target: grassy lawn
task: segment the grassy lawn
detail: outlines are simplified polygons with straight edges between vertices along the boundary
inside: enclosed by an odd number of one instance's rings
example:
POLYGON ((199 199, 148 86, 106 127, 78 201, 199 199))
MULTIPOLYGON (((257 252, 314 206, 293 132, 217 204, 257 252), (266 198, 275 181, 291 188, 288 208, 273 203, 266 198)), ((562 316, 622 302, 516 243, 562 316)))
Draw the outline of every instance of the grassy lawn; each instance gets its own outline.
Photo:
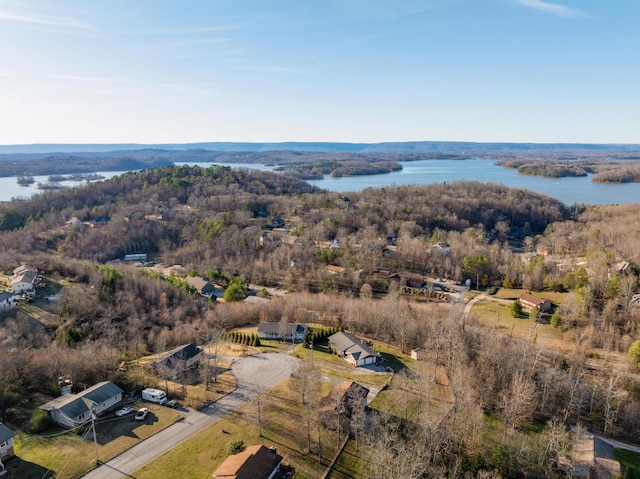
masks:
POLYGON ((491 301, 480 301, 473 306, 470 315, 478 321, 482 326, 495 328, 499 333, 518 339, 534 339, 537 344, 558 348, 567 347, 563 340, 563 331, 559 328, 555 328, 548 324, 538 323, 532 324, 528 317, 520 318, 513 318, 509 306, 491 301))
POLYGON ((369 477, 366 466, 367 462, 364 458, 367 454, 371 453, 370 448, 368 448, 361 443, 358 444, 358 450, 355 446, 355 442, 352 438, 347 444, 343 452, 336 463, 329 476, 329 479, 347 479, 351 478, 360 479, 365 479, 369 477))
MULTIPOLYGON (((7 466, 8 474, 4 477, 19 479, 41 479, 46 471, 55 471, 57 479, 71 479, 76 478, 93 467, 96 453, 92 434, 90 430, 84 435, 59 429, 46 435, 38 436, 19 433, 14 442, 18 460, 11 461, 7 466)), ((178 411, 161 406, 148 403, 136 403, 133 408, 146 407, 151 411, 144 421, 133 421, 133 413, 120 418, 111 413, 97 420, 96 425, 98 457, 102 462, 112 458, 141 441, 164 429, 184 416, 178 411)))
MULTIPOLYGON (((181 479, 187 477, 194 479, 203 479, 210 478, 212 473, 228 455, 227 446, 233 440, 242 440, 245 445, 262 444, 276 447, 279 454, 283 456, 284 462, 296 468, 297 479, 313 479, 319 477, 327 467, 318 461, 317 428, 312 428, 312 453, 307 452, 307 430, 306 419, 293 381, 288 379, 268 392, 262 411, 262 437, 258 436, 256 413, 255 407, 251 404, 246 405, 217 422, 185 441, 150 464, 133 473, 135 479, 181 479)), ((321 441, 323 457, 328 458, 334 456, 337 440, 336 433, 321 429, 321 441)), ((331 383, 314 382, 316 396, 326 395, 332 387, 331 383)))
POLYGON ((623 476, 627 479, 640 479, 640 453, 638 453, 624 449, 614 448, 614 458, 619 461, 622 467, 623 476))

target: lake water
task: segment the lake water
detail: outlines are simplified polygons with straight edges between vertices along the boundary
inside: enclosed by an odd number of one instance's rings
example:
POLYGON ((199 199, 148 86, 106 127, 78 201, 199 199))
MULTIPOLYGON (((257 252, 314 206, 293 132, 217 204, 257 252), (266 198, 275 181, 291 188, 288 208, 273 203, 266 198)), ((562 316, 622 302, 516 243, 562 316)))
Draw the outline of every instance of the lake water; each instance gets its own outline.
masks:
MULTIPOLYGON (((370 187, 374 188, 404 185, 418 185, 466 180, 474 180, 486 183, 496 183, 515 188, 526 189, 553 197, 568 205, 575 203, 596 204, 617 204, 640 203, 640 183, 614 184, 593 183, 590 177, 572 178, 543 178, 518 174, 516 170, 494 166, 494 160, 472 159, 468 160, 426 160, 402 163, 404 169, 389 174, 356 176, 335 178, 327 176, 320 180, 311 180, 307 182, 324 189, 343 193, 363 190, 370 187)), ((14 198, 27 198, 41 191, 31 187, 24 187, 17 185, 15 176, 10 178, 0 178, 0 201, 9 201, 14 198)), ((274 166, 238 163, 221 165, 236 168, 257 169, 263 171, 272 171, 274 166)), ((125 172, 98 172, 108 178, 124 173, 125 172)), ((194 165, 209 167, 212 163, 180 163, 176 165, 194 165)), ((36 182, 46 182, 49 176, 35 176, 36 182)), ((74 186, 82 184, 82 182, 63 182, 63 186, 74 186)))
MULTIPOLYGON (((495 160, 471 159, 467 160, 425 160, 402 163, 403 169, 389 174, 342 177, 337 178, 326 176, 320 180, 309 180, 308 183, 324 189, 343 193, 363 190, 370 187, 374 188, 398 185, 419 185, 466 180, 474 180, 486 183, 496 183, 515 188, 526 189, 553 197, 568 205, 575 203, 596 204, 615 204, 640 203, 640 183, 610 184, 592 182, 590 177, 544 178, 520 174, 514 169, 509 169, 494 165, 495 160)), ((269 171, 274 168, 262 165, 242 164, 225 164, 225 166, 251 168, 269 171)), ((211 164, 197 163, 199 165, 205 167, 211 164)))
MULTIPOLYGON (((34 186, 38 183, 46 183, 50 175, 33 175, 35 182, 29 186, 18 186, 16 177, 0 177, 0 201, 10 201, 14 199, 26 199, 36 194, 41 193, 46 190, 39 190, 34 186)), ((106 172, 102 171, 96 173, 105 177, 105 179, 110 178, 125 173, 124 171, 110 171, 106 172)), ((59 183, 63 187, 69 187, 80 186, 87 183, 85 181, 65 181, 59 183)))

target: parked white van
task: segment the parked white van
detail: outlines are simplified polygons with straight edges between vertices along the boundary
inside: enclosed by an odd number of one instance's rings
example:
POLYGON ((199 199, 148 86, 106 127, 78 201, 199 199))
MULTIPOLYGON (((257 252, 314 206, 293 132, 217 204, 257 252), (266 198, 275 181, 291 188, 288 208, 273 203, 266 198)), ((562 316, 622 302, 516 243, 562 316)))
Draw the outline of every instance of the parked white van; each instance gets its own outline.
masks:
POLYGON ((142 399, 152 402, 160 404, 165 404, 167 401, 166 393, 161 390, 153 388, 147 388, 142 391, 142 399))

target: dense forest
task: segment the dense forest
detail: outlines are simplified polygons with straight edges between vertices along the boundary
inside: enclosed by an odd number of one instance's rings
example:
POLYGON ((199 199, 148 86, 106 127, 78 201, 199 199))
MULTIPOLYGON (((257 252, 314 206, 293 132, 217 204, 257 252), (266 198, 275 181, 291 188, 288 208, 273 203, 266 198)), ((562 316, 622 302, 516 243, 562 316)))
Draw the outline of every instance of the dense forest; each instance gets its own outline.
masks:
POLYGON ((4 335, 0 349, 0 409, 6 422, 29 424, 21 406, 36 394, 55 394, 57 376, 71 373, 79 382, 90 383, 108 378, 124 383, 127 379, 117 372, 117 362, 199 339, 214 327, 226 330, 264 320, 318 322, 338 326, 407 351, 420 347, 446 370, 456 399, 454 412, 439 424, 427 421, 401 425, 381 416, 371 437, 381 451, 375 477, 442 477, 460 468, 460 461, 473 461, 491 477, 556 477, 560 439, 566 425, 585 424, 600 432, 631 438, 640 436, 640 389, 634 364, 618 362, 616 368, 586 366, 604 355, 623 357, 640 336, 640 311, 632 305, 638 286, 637 250, 640 219, 636 206, 568 206, 543 195, 499 185, 468 182, 369 189, 344 195, 318 189, 285 174, 239 169, 166 166, 133 172, 82 187, 47 192, 0 206, 0 269, 8 274, 21 263, 34 264, 61 287, 51 309, 57 320, 44 327, 33 325, 22 312, 5 313, 0 322, 4 335), (566 345, 553 351, 532 341, 514 341, 483 326, 473 315, 461 322, 462 311, 447 304, 415 308, 388 272, 447 278, 452 284, 470 282, 475 289, 521 288, 531 292, 562 293, 566 299, 556 308, 554 324, 561 329, 566 345), (198 296, 182 282, 121 261, 126 254, 143 253, 168 265, 178 264, 191 274, 215 278, 219 283, 282 287, 289 292, 287 301, 271 301, 265 306, 233 302, 215 304, 198 296), (489 415, 501 418, 505 432, 488 451, 479 434, 489 415), (526 446, 509 433, 532 420, 549 426, 526 446), (404 451, 420 462, 424 475, 399 474, 407 467, 406 454, 393 454, 389 451, 404 451), (631 265, 622 272, 621 261, 631 265), (446 253, 436 247, 447 244, 446 253))

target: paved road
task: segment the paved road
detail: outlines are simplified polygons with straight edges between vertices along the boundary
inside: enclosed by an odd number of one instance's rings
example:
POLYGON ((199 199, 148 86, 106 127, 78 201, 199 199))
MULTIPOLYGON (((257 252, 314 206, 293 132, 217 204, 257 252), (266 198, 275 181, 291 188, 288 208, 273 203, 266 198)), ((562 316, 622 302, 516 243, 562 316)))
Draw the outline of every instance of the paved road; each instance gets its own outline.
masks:
POLYGON ((237 381, 237 387, 235 391, 199 411, 190 412, 186 417, 155 435, 143 441, 83 476, 86 479, 118 479, 130 477, 132 473, 158 457, 178 444, 249 401, 255 388, 269 389, 288 378, 298 365, 299 361, 293 356, 286 354, 260 354, 235 360, 231 367, 233 373, 237 381))

